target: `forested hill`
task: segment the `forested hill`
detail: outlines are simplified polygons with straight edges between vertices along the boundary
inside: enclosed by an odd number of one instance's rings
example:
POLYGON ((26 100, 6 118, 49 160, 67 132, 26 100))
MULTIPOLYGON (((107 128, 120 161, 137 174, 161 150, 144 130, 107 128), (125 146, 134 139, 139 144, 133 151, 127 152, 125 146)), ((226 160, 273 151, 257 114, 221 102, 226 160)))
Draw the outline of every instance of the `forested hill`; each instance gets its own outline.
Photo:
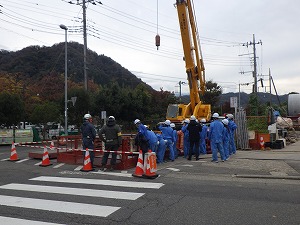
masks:
MULTIPOLYGON (((65 66, 64 50, 65 42, 57 44, 50 47, 30 46, 15 52, 3 50, 0 51, 0 71, 13 74, 19 74, 19 79, 25 79, 34 81, 41 80, 45 75, 59 74, 63 74, 65 66)), ((129 71, 107 56, 99 55, 95 52, 88 50, 87 53, 87 67, 88 79, 96 84, 105 85, 112 82, 117 82, 122 87, 128 87, 135 88, 139 83, 144 83, 129 71)), ((83 45, 76 42, 68 42, 68 76, 70 81, 77 83, 81 83, 84 79, 83 62, 83 45)), ((149 89, 153 89, 150 86, 145 84, 149 89)))

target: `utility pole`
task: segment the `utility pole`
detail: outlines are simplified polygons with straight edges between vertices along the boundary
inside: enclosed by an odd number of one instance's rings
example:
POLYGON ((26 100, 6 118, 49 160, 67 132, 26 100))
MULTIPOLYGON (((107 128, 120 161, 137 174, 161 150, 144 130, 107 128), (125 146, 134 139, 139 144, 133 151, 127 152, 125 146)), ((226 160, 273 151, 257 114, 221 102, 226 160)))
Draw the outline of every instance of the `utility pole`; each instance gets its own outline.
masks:
POLYGON ((86 12, 87 6, 86 8, 86 3, 90 3, 94 5, 101 4, 102 4, 101 1, 89 0, 82 0, 81 4, 79 0, 77 0, 77 3, 73 3, 72 1, 67 2, 70 4, 82 5, 83 13, 83 30, 84 48, 84 88, 86 92, 88 89, 88 85, 87 64, 87 31, 86 16, 86 12))
POLYGON ((82 1, 83 15, 83 31, 84 47, 84 88, 86 92, 88 88, 87 81, 87 65, 86 67, 87 61, 87 55, 86 57, 87 51, 87 41, 86 24, 86 3, 85 5, 86 1, 84 0, 82 1))
MULTIPOLYGON (((256 46, 257 44, 261 44, 262 46, 262 42, 261 40, 258 42, 255 41, 255 36, 253 33, 253 41, 248 43, 248 41, 245 45, 244 43, 243 46, 247 46, 247 47, 251 45, 253 45, 253 61, 254 67, 253 74, 254 82, 253 93, 255 94, 256 100, 256 109, 258 109, 258 96, 257 92, 258 88, 257 81, 257 63, 256 58, 257 60, 256 53, 256 46)), ((256 115, 258 115, 258 110, 256 110, 256 115)))
POLYGON ((182 89, 181 85, 183 84, 187 84, 185 83, 187 82, 179 81, 179 100, 181 104, 182 89))
POLYGON ((249 43, 243 44, 243 46, 247 46, 247 47, 251 45, 253 45, 253 63, 254 68, 253 73, 254 83, 254 87, 253 91, 256 95, 257 97, 257 89, 258 91, 257 82, 257 63, 256 58, 257 60, 256 51, 256 44, 261 44, 262 46, 262 41, 260 40, 259 42, 255 42, 255 36, 253 33, 253 42, 250 41, 249 43))

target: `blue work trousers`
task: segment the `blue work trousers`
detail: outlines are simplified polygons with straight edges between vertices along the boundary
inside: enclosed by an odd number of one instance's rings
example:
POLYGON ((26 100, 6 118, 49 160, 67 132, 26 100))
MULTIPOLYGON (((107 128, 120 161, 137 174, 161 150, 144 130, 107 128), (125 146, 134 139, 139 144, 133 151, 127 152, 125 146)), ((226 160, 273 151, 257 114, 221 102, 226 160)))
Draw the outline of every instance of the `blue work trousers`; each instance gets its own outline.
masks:
POLYGON ((169 139, 167 139, 166 148, 169 148, 169 159, 173 161, 175 160, 175 156, 173 146, 174 148, 173 144, 174 145, 173 141, 169 139))
POLYGON ((223 148, 223 144, 224 143, 220 142, 211 141, 212 158, 213 161, 218 161, 218 151, 220 154, 221 160, 225 160, 224 150, 223 148))
POLYGON ((166 148, 165 140, 160 140, 159 143, 157 150, 157 163, 162 163, 164 161, 164 157, 166 148))

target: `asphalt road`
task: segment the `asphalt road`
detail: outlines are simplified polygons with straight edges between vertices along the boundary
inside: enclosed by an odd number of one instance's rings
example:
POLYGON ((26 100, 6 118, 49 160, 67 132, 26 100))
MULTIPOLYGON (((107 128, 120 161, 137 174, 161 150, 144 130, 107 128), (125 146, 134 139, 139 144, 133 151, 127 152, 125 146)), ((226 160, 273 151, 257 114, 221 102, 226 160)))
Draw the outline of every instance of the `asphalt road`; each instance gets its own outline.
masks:
POLYGON ((278 159, 265 159, 271 156, 264 152, 265 156, 261 157, 255 152, 239 152, 227 162, 210 163, 210 155, 203 156, 199 161, 188 161, 182 158, 159 165, 158 170, 159 177, 152 180, 132 177, 133 169, 126 171, 104 172, 79 172, 76 165, 60 165, 51 159, 53 165, 46 167, 38 167, 39 160, 30 159, 22 161, 28 157, 29 148, 17 148, 18 155, 21 160, 14 162, 4 160, 10 156, 10 146, 0 146, 0 224, 110 224, 163 224, 239 224, 250 225, 257 224, 300 225, 300 174, 298 169, 299 161, 294 157, 282 160, 278 159))

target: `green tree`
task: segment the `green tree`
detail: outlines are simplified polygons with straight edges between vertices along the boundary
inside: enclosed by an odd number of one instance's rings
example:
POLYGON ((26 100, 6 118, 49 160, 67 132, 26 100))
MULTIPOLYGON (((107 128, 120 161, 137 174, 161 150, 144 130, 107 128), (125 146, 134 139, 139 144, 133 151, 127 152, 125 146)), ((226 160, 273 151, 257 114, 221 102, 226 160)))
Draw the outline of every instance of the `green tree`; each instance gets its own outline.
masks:
POLYGON ((7 92, 4 92, 0 93, 0 122, 1 126, 2 124, 8 127, 9 126, 16 125, 21 121, 22 121, 24 113, 24 105, 19 95, 15 94, 11 94, 7 92))
POLYGON ((221 86, 220 86, 216 83, 211 80, 210 80, 206 82, 206 90, 204 95, 199 97, 201 99, 203 103, 208 104, 212 105, 211 106, 212 111, 219 111, 219 107, 218 104, 220 99, 221 93, 222 95, 222 90, 221 86))
POLYGON ((51 102, 45 102, 45 103, 38 105, 35 106, 30 116, 30 121, 34 124, 42 124, 46 125, 48 121, 49 122, 56 122, 59 117, 60 114, 59 105, 55 103, 51 102))

